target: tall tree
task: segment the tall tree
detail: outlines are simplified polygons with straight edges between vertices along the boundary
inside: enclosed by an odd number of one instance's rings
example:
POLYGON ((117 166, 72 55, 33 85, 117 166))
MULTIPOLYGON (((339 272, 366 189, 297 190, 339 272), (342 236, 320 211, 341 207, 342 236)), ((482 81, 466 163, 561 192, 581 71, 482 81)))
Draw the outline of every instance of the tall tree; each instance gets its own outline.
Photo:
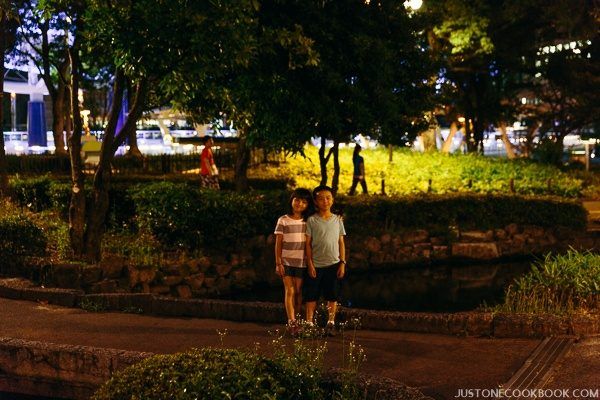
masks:
MULTIPOLYGON (((92 261, 100 259, 111 178, 111 163, 118 148, 135 131, 137 122, 145 110, 169 103, 176 96, 192 87, 202 89, 208 104, 218 104, 224 93, 215 82, 222 82, 221 75, 231 71, 232 66, 247 62, 247 27, 252 21, 252 2, 243 0, 226 3, 177 1, 164 2, 146 1, 99 1, 91 0, 80 4, 69 3, 75 17, 71 17, 76 35, 70 50, 72 77, 71 88, 73 127, 70 149, 73 187, 70 214, 72 230, 71 243, 76 255, 92 261), (94 173, 91 202, 86 206, 80 152, 82 123, 76 96, 83 73, 83 66, 96 66, 103 65, 114 74, 112 105, 104 132, 99 163, 94 173), (127 85, 131 87, 131 106, 124 125, 117 131, 117 123, 127 85)), ((218 107, 206 108, 206 116, 218 107)))
POLYGON ((2 60, 0 63, 0 196, 5 196, 8 189, 8 175, 5 150, 4 147, 3 117, 4 113, 4 80, 5 72, 4 61, 7 53, 11 51, 14 44, 15 34, 17 27, 16 17, 15 15, 16 11, 12 6, 12 2, 4 0, 0 0, 0 53, 2 56, 2 60))
POLYGON ((315 1, 295 2, 294 14, 306 35, 314 41, 314 49, 318 54, 320 63, 314 68, 309 68, 298 71, 295 78, 305 99, 305 105, 301 111, 306 125, 313 131, 313 135, 321 138, 320 160, 322 184, 328 183, 327 164, 333 158, 334 170, 330 183, 334 190, 338 190, 339 170, 338 147, 360 133, 381 140, 385 143, 400 143, 405 136, 416 134, 415 124, 420 125, 425 110, 429 108, 428 98, 427 79, 431 72, 428 68, 427 55, 422 47, 418 33, 418 18, 411 18, 402 4, 396 1, 377 1, 341 0, 337 1, 315 1), (333 141, 333 147, 326 149, 326 140, 333 141))
POLYGON ((70 79, 69 62, 69 29, 72 29, 72 25, 68 23, 67 16, 62 10, 58 2, 49 2, 37 0, 19 0, 17 2, 20 26, 17 32, 18 49, 17 54, 21 62, 25 64, 33 63, 37 68, 50 96, 52 107, 52 128, 56 155, 66 155, 65 144, 65 132, 69 135, 70 128, 69 101, 68 83, 70 79))

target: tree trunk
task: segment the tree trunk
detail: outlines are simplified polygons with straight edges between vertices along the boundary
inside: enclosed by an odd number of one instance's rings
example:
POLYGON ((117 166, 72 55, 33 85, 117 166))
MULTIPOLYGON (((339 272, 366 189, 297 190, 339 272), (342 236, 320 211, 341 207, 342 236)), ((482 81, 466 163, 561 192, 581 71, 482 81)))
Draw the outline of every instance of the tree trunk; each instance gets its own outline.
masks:
MULTIPOLYGON (((0 197, 4 197, 6 195, 8 188, 8 176, 6 158, 4 144, 3 117, 4 115, 4 94, 3 90, 5 69, 4 60, 0 65, 0 197)), ((6 32, 7 28, 6 16, 3 9, 0 13, 0 53, 2 56, 3 60, 7 45, 4 32, 6 32)))
POLYGON ((137 132, 138 131, 134 130, 128 133, 129 150, 127 151, 127 155, 135 158, 140 160, 143 159, 143 155, 139 149, 137 141, 137 132))
POLYGON ((247 139, 244 131, 240 129, 238 130, 239 136, 239 140, 237 149, 236 154, 236 160, 234 176, 235 188, 237 192, 242 192, 247 191, 249 187, 248 182, 247 172, 249 164, 250 158, 250 149, 247 144, 247 139))
POLYGON ((504 122, 500 122, 498 129, 500 130, 501 134, 501 138, 506 150, 508 160, 509 159, 514 159, 517 157, 515 151, 515 147, 510 141, 507 135, 507 130, 506 123, 504 122))
POLYGON ((65 95, 68 95, 66 84, 59 79, 58 87, 55 98, 52 98, 52 105, 53 121, 52 128, 55 146, 55 155, 67 155, 67 151, 65 148, 65 142, 64 138, 65 124, 67 117, 65 111, 65 95))
POLYGON ((388 162, 391 163, 393 162, 393 146, 394 145, 390 144, 388 146, 388 162))
POLYGON ((334 141, 333 150, 333 156, 334 170, 332 180, 332 188, 334 196, 338 191, 339 185, 340 166, 339 163, 339 141, 335 140, 337 141, 334 141))
POLYGON ((146 82, 142 81, 137 85, 133 106, 128 114, 127 119, 120 131, 116 133, 117 122, 122 106, 122 99, 124 87, 124 74, 119 70, 116 74, 114 88, 115 97, 111 109, 108 123, 105 130, 101 151, 100 160, 94 176, 92 201, 88 213, 85 237, 85 257, 90 262, 98 262, 101 258, 102 241, 105 228, 105 221, 109 206, 109 192, 111 181, 111 163, 118 148, 132 132, 136 132, 136 124, 142 113, 146 96, 146 82))
POLYGON ((81 139, 83 127, 78 98, 79 84, 79 69, 78 46, 78 40, 77 37, 69 53, 72 73, 71 77, 70 98, 71 112, 73 124, 73 129, 69 138, 69 152, 71 164, 71 170, 72 190, 69 211, 69 234, 73 253, 76 258, 82 258, 84 251, 85 218, 86 212, 85 189, 84 185, 85 179, 81 154, 81 139))
POLYGON ((325 157, 326 141, 325 137, 323 135, 321 138, 321 145, 319 149, 319 157, 321 177, 320 186, 323 186, 327 184, 328 177, 327 170, 327 166, 328 158, 325 157))
POLYGON ((422 142, 424 152, 432 152, 437 150, 435 134, 435 130, 434 128, 430 128, 420 134, 421 144, 422 142))
POLYGON ((451 147, 453 143, 454 138, 458 130, 458 128, 456 122, 452 122, 450 126, 450 131, 442 146, 441 152, 446 154, 450 153, 451 147))
POLYGON ((532 156, 534 145, 533 141, 535 137, 540 126, 540 122, 536 121, 526 129, 527 131, 524 145, 523 145, 522 149, 523 154, 528 158, 532 156))

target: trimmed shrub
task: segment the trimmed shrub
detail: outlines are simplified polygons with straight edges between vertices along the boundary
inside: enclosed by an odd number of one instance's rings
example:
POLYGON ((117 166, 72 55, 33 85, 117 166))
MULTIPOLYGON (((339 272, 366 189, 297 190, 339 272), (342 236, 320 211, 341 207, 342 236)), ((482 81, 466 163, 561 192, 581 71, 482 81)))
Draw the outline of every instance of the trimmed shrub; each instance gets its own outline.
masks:
POLYGON ((131 197, 134 201, 138 227, 151 233, 160 241, 166 245, 188 248, 197 248, 202 241, 202 235, 199 224, 199 215, 202 211, 198 200, 197 191, 189 186, 178 183, 162 182, 136 186, 131 191, 131 197))
POLYGON ((0 240, 0 257, 4 260, 11 259, 15 257, 40 256, 45 253, 47 241, 46 237, 42 229, 41 229, 25 216, 21 215, 0 218, 0 236, 3 240, 0 240))
POLYGON ((52 204, 49 194, 49 189, 52 183, 52 179, 48 176, 24 179, 18 176, 17 176, 10 181, 10 185, 13 199, 17 204, 36 212, 49 208, 52 204))
POLYGON ((324 399, 324 393, 320 386, 320 371, 310 364, 288 363, 269 359, 253 353, 227 349, 197 349, 184 353, 153 356, 116 374, 96 392, 92 398, 96 400, 145 399, 164 400, 177 399, 182 400, 195 399, 324 399))
POLYGON ((585 227, 587 221, 586 211, 579 202, 557 198, 546 198, 500 195, 483 195, 456 194, 443 196, 430 195, 399 197, 339 197, 335 206, 343 213, 348 230, 358 232, 368 229, 376 231, 457 226, 462 229, 481 229, 502 228, 511 223, 546 227, 559 226, 581 229, 585 227))

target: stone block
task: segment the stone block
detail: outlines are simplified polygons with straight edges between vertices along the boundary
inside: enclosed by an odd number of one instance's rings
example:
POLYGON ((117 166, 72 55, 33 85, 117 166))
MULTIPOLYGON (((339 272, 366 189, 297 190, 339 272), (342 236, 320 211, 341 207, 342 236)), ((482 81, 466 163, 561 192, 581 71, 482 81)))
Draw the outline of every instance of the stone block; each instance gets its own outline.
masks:
POLYGON ((90 285, 100 281, 103 273, 101 268, 96 266, 86 266, 81 269, 81 281, 83 285, 90 285))
POLYGON ((178 285, 183 281, 183 277, 179 275, 170 275, 164 277, 162 283, 169 286, 174 286, 178 285))
POLYGON ((431 245, 436 246, 438 246, 445 245, 447 242, 446 238, 442 237, 431 237, 429 241, 430 241, 431 245))
POLYGON ((232 268, 233 267, 229 264, 217 264, 216 266, 215 264, 215 269, 218 276, 226 276, 231 272, 232 268))
POLYGON ((157 273, 156 269, 152 267, 145 267, 141 269, 139 269, 139 276, 138 274, 139 283, 147 283, 149 284, 153 282, 156 277, 157 273))
POLYGON ((178 297, 187 299, 192 298, 192 292, 189 286, 187 285, 180 285, 176 287, 178 297))
POLYGON ((546 232, 543 227, 535 226, 524 226, 523 229, 523 233, 528 235, 529 237, 536 238, 540 238, 544 236, 546 232))
POLYGON ((435 245, 433 246, 432 247, 432 258, 439 259, 443 259, 448 257, 449 255, 449 246, 439 246, 435 245))
POLYGON ((380 251, 381 249, 381 242, 376 238, 371 236, 364 240, 364 248, 368 250, 368 251, 372 253, 376 253, 380 251))
POLYGON ((246 268, 242 268, 236 270, 232 272, 231 276, 233 281, 238 285, 242 285, 247 286, 253 284, 256 278, 256 273, 254 269, 246 268))
POLYGON ((184 282, 188 285, 194 290, 199 290, 202 286, 203 285, 205 276, 204 273, 196 273, 198 274, 191 275, 185 278, 184 277, 184 282))
POLYGON ((494 236, 493 231, 489 230, 490 231, 462 231, 460 234, 460 242, 488 242, 492 241, 494 236))
POLYGON ((79 264, 72 264, 66 263, 64 264, 56 264, 52 266, 51 279, 52 284, 58 287, 62 288, 79 289, 81 285, 81 270, 82 266, 79 264))
POLYGON ((519 226, 515 223, 511 223, 505 227, 505 232, 506 230, 507 234, 511 236, 516 234, 519 233, 519 226))
POLYGON ((205 277, 204 282, 204 286, 207 288, 214 288, 215 286, 216 278, 214 277, 205 277))
POLYGON ((150 286, 150 293, 157 294, 169 294, 170 292, 170 287, 166 285, 153 285, 155 286, 150 286))
POLYGON ((117 279, 121 277, 123 273, 123 271, 127 266, 127 260, 123 257, 116 255, 110 254, 105 256, 104 256, 98 266, 100 267, 103 273, 103 278, 113 279, 117 279))
POLYGON ((494 232, 494 238, 497 240, 503 240, 507 238, 508 237, 508 233, 503 229, 495 229, 494 232))
POLYGON ((381 244, 384 245, 391 243, 392 239, 392 237, 389 233, 385 233, 381 235, 380 240, 381 244))
POLYGON ((106 279, 93 284, 92 285, 89 290, 90 293, 113 293, 117 291, 118 287, 118 280, 112 279, 106 279))
POLYGON ((499 255, 498 249, 496 243, 454 243, 451 250, 452 256, 457 257, 461 257, 475 259, 490 259, 497 258, 499 255))
POLYGON ((420 230, 411 231, 404 234, 403 239, 404 243, 408 244, 421 243, 425 242, 428 240, 429 236, 429 231, 425 230, 420 229, 420 230))

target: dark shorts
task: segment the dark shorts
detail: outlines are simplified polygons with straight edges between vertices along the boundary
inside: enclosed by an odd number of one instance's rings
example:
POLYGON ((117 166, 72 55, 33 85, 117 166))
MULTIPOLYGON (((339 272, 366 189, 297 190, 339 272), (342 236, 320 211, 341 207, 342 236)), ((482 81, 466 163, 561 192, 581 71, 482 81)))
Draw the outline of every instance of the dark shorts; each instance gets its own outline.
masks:
POLYGON ((303 284, 303 295, 304 301, 311 302, 318 301, 320 296, 322 295, 325 301, 337 301, 338 299, 340 288, 340 281, 337 277, 338 264, 334 264, 334 265, 327 267, 316 268, 316 278, 312 278, 307 274, 303 284))
POLYGON ((293 267, 284 265, 284 276, 288 276, 296 278, 304 278, 306 274, 307 268, 305 267, 293 267))

